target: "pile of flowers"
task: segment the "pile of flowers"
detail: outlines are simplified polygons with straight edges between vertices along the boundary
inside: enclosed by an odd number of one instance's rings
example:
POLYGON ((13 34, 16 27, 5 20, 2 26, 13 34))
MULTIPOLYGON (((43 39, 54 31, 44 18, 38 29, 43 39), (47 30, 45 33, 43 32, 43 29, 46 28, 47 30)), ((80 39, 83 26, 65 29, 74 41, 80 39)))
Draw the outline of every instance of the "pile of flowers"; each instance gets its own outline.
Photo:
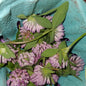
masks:
POLYGON ((55 85, 57 82, 57 86, 60 86, 58 82, 59 78, 62 76, 67 77, 65 76, 72 75, 76 77, 76 78, 80 79, 78 76, 80 72, 81 70, 82 72, 85 63, 84 62, 78 55, 72 53, 72 49, 76 43, 77 42, 86 35, 86 32, 77 39, 69 46, 67 46, 66 41, 67 41, 64 37, 64 29, 63 22, 66 16, 66 15, 68 8, 68 2, 64 2, 60 7, 56 8, 57 9, 50 10, 47 12, 39 15, 33 14, 27 17, 24 15, 23 14, 18 16, 20 19, 23 19, 23 22, 20 23, 24 24, 21 26, 21 24, 18 24, 18 32, 16 36, 16 40, 13 41, 5 40, 2 38, 1 37, 0 48, 0 68, 5 66, 10 69, 10 72, 7 74, 9 78, 7 81, 7 85, 10 86, 40 86, 51 85, 55 85), (55 13, 53 17, 48 14, 55 13))

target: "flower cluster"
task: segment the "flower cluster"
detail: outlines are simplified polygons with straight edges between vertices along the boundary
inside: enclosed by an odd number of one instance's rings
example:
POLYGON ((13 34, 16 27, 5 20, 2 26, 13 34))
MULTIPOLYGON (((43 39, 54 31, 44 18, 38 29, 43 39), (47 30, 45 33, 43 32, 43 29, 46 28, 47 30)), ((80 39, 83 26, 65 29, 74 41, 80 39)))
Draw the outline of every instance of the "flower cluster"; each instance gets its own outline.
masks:
MULTIPOLYGON (((57 17, 55 20, 56 15, 55 13, 54 17, 47 15, 49 16, 43 15, 38 15, 32 14, 34 15, 31 15, 24 20, 23 21, 23 26, 18 25, 20 26, 18 30, 19 30, 16 37, 17 37, 15 41, 6 41, 2 39, 0 41, 1 41, 0 50, 0 69, 5 63, 4 67, 5 66, 12 70, 11 71, 8 75, 9 75, 9 79, 7 81, 7 85, 10 86, 39 86, 52 85, 58 84, 57 86, 59 86, 58 81, 60 77, 61 76, 65 76, 72 75, 78 78, 80 71, 82 71, 85 64, 83 60, 77 55, 70 53, 70 51, 76 42, 86 35, 86 34, 83 35, 76 40, 69 46, 67 46, 66 41, 65 39, 64 41, 64 27, 62 23, 63 23, 64 17, 63 20, 61 16, 60 21, 59 19, 57 23, 57 17), (4 57, 8 54, 5 53, 11 54, 7 56, 8 58, 4 57), (4 52, 6 49, 6 53, 4 52), (72 71, 74 72, 71 72, 72 71)), ((65 15, 67 14, 63 14, 65 15)), ((58 16, 60 17, 60 15, 58 16)))
POLYGON ((32 17, 31 21, 27 19, 24 21, 23 22, 24 27, 27 31, 28 30, 33 33, 38 32, 39 33, 41 29, 44 29, 44 27, 43 27, 37 23, 35 19, 33 18, 32 17))
POLYGON ((75 65, 76 63, 76 66, 72 66, 71 64, 71 68, 76 71, 76 75, 79 75, 79 72, 82 71, 85 64, 83 60, 78 56, 77 55, 73 55, 72 57, 71 55, 70 61, 74 63, 75 65))
MULTIPOLYGON (((36 65, 34 69, 34 72, 30 78, 31 81, 37 85, 41 86, 39 85, 45 85, 45 83, 50 84, 51 82, 51 77, 53 79, 55 83, 58 81, 59 77, 55 74, 49 74, 49 72, 47 73, 47 77, 43 70, 44 67, 40 66, 41 65, 36 65)), ((52 84, 53 84, 53 83, 52 82, 52 84)))
POLYGON ((62 69, 63 68, 67 67, 68 62, 67 61, 65 62, 63 58, 61 66, 59 63, 59 58, 58 54, 56 55, 55 55, 49 58, 46 62, 47 64, 49 62, 53 67, 62 69))
POLYGON ((27 85, 29 82, 29 77, 30 79, 29 75, 25 69, 23 70, 19 69, 15 69, 17 70, 12 71, 10 77, 9 75, 9 80, 7 82, 8 86, 27 86, 27 85))
POLYGON ((58 42, 62 39, 63 39, 64 33, 64 29, 63 31, 64 28, 62 24, 60 25, 56 28, 55 35, 55 41, 58 42))
POLYGON ((50 45, 43 41, 42 43, 36 45, 36 47, 34 47, 33 46, 32 51, 35 55, 35 64, 39 59, 40 57, 41 59, 41 55, 43 51, 47 49, 52 48, 51 45, 50 45))
POLYGON ((35 57, 34 53, 30 53, 26 52, 25 53, 21 53, 18 58, 18 62, 21 67, 28 66, 29 64, 29 66, 33 65, 35 61, 35 57))

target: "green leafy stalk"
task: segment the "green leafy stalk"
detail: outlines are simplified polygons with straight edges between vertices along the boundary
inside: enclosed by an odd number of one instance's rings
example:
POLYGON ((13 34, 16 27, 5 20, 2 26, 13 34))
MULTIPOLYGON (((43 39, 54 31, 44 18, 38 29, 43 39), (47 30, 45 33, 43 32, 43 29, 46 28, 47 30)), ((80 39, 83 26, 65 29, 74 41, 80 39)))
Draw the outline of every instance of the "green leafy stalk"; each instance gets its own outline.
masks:
MULTIPOLYGON (((66 16, 68 10, 69 4, 70 3, 66 2, 64 3, 59 7, 58 8, 55 13, 52 20, 52 28, 55 29, 63 22, 66 16)), ((55 34, 55 31, 53 31, 49 33, 50 35, 50 43, 53 43, 55 34)))
POLYGON ((73 75, 74 77, 81 81, 82 81, 82 79, 75 75, 73 75))
POLYGON ((56 11, 58 8, 53 8, 55 9, 52 9, 40 15, 41 16, 47 15, 52 13, 56 11))
POLYGON ((86 36, 86 33, 83 34, 77 39, 68 47, 69 49, 69 50, 73 48, 76 44, 77 43, 85 36, 86 36))
POLYGON ((45 64, 45 58, 43 58, 43 67, 45 64))
POLYGON ((22 19, 26 19, 27 17, 23 14, 21 14, 17 16, 18 18, 22 19))
POLYGON ((42 54, 42 56, 46 57, 50 57, 54 55, 58 52, 58 49, 54 49, 50 48, 52 49, 46 49, 42 54))
MULTIPOLYGON (((68 59, 68 55, 70 51, 75 45, 75 44, 81 40, 85 35, 86 37, 86 33, 83 34, 77 39, 69 46, 60 50, 58 54, 59 54, 60 56, 61 54, 65 61, 69 60, 68 59)), ((63 62, 61 60, 58 61, 63 62)))
MULTIPOLYGON (((40 15, 41 16, 48 15, 52 13, 56 12, 56 9, 57 11, 59 7, 52 9, 40 15)), ((66 1, 65 3, 67 3, 66 1)))
POLYGON ((82 35, 77 39, 68 47, 67 46, 64 40, 61 44, 60 44, 58 49, 46 49, 42 54, 42 56, 46 57, 50 57, 55 55, 56 54, 60 55, 59 56, 59 62, 61 66, 63 58, 65 62, 66 61, 67 61, 69 57, 68 54, 69 56, 69 51, 73 48, 75 44, 81 40, 85 35, 86 37, 86 33, 85 33, 82 35))
POLYGON ((39 25, 40 25, 46 28, 52 28, 52 26, 51 22, 47 19, 43 17, 37 16, 33 16, 34 19, 35 17, 35 19, 39 25))
POLYGON ((69 4, 70 3, 66 2, 64 3, 59 7, 58 8, 56 12, 53 17, 52 22, 52 28, 54 29, 63 22, 66 16, 67 11, 68 11, 69 4))
POLYGON ((69 53, 69 51, 81 40, 85 35, 86 37, 86 33, 83 34, 78 38, 69 46, 63 49, 63 50, 65 53, 69 53))
POLYGON ((52 77, 51 76, 51 81, 54 86, 55 83, 52 77))
POLYGON ((49 33, 50 39, 49 38, 49 43, 53 43, 54 41, 55 33, 54 29, 53 31, 49 33))
POLYGON ((39 39, 48 33, 54 30, 52 29, 46 31, 41 35, 39 36, 34 39, 29 41, 17 42, 11 41, 5 43, 7 44, 21 44, 30 43, 31 42, 39 39))
POLYGON ((24 49, 24 50, 28 50, 35 46, 36 46, 37 42, 38 41, 33 41, 28 43, 27 43, 24 49))

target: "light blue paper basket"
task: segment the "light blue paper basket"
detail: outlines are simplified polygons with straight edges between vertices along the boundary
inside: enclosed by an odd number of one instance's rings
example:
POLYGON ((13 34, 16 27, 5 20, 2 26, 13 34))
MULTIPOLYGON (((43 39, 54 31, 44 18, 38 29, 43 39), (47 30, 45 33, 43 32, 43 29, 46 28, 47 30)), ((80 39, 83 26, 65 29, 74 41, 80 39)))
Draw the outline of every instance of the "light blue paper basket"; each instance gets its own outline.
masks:
MULTIPOLYGON (((20 14, 25 14, 26 16, 31 14, 33 11, 34 8, 34 13, 42 13, 52 8, 57 7, 63 3, 65 1, 69 1, 69 8, 66 19, 65 20, 64 24, 65 30, 65 35, 66 33, 65 37, 69 38, 70 40, 67 44, 69 45, 70 44, 77 38, 82 34, 86 32, 86 2, 85 4, 84 0, 0 0, 0 35, 3 35, 5 39, 6 38, 10 38, 8 39, 13 40, 15 39, 16 31, 17 33, 16 24, 19 19, 16 16, 20 14), (37 5, 35 4, 37 3, 37 5), (36 8, 35 6, 36 5, 36 8)), ((59 80, 60 85, 63 86, 86 86, 85 81, 86 83, 85 76, 85 70, 84 70, 80 73, 80 77, 83 81, 82 82, 76 79, 75 77, 71 76, 65 77, 61 77, 59 80)), ((84 58, 85 64, 86 62, 86 37, 84 37, 75 47, 72 52, 78 54, 83 60, 84 58)), ((6 86, 6 74, 7 68, 4 68, 0 69, 0 86, 6 86)))

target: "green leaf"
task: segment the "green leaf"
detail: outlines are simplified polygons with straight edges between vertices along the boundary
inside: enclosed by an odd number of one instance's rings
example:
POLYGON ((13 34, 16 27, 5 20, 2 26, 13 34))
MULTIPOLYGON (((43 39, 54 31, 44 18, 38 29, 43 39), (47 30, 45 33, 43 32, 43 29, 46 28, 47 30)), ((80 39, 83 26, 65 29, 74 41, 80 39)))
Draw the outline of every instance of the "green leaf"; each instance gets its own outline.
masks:
POLYGON ((5 43, 0 43, 0 55, 4 56, 3 57, 8 59, 12 57, 15 58, 15 55, 9 48, 5 43))
POLYGON ((45 40, 49 45, 50 43, 50 34, 49 33, 47 34, 43 37, 42 36, 44 42, 45 40))
POLYGON ((66 68, 66 69, 63 70, 63 76, 67 76, 71 74, 71 68, 69 64, 66 68))
POLYGON ((1 63, 0 64, 0 68, 1 68, 6 64, 1 63))
POLYGON ((34 83, 30 82, 29 83, 27 86, 36 86, 34 83))
POLYGON ((58 8, 56 12, 53 17, 52 22, 52 28, 54 28, 54 29, 63 22, 66 16, 67 11, 68 11, 69 4, 70 3, 66 2, 64 3, 59 7, 58 8))
POLYGON ((34 73, 32 71, 28 70, 28 73, 30 76, 34 73))
POLYGON ((6 53, 6 49, 4 48, 0 48, 0 54, 6 53))
POLYGON ((62 76, 63 76, 63 70, 61 69, 58 70, 60 71, 56 71, 56 73, 59 77, 62 76))
POLYGON ((59 57, 59 61, 58 61, 60 65, 62 64, 63 56, 62 52, 60 50, 58 53, 59 57))
POLYGON ((37 41, 38 40, 27 43, 24 49, 24 50, 28 50, 35 46, 36 46, 37 42, 37 41))
POLYGON ((81 81, 83 80, 81 79, 77 76, 76 75, 76 71, 71 69, 70 73, 71 71, 71 75, 73 75, 73 76, 81 81))
POLYGON ((76 71, 71 69, 70 74, 72 75, 76 75, 76 71))
POLYGON ((9 63, 5 66, 8 68, 12 71, 19 68, 21 69, 21 68, 18 63, 17 61, 14 65, 12 62, 7 62, 9 63))
POLYGON ((75 75, 73 75, 74 77, 81 81, 82 81, 82 79, 75 75))
POLYGON ((74 64, 74 63, 70 61, 70 63, 69 61, 70 65, 75 66, 76 68, 76 64, 74 64))
POLYGON ((53 85, 55 85, 55 81, 54 81, 53 77, 51 77, 51 81, 53 85))
POLYGON ((22 67, 22 69, 26 69, 32 71, 33 71, 33 67, 31 66, 26 66, 22 67))
POLYGON ((50 77, 52 73, 54 73, 56 72, 48 68, 45 67, 41 69, 42 73, 44 77, 50 77))
POLYGON ((53 31, 49 33, 50 37, 49 43, 53 43, 54 42, 55 32, 56 31, 53 31))
POLYGON ((44 57, 51 57, 55 55, 56 53, 57 55, 58 49, 46 49, 41 55, 44 57))
POLYGON ((64 49, 59 49, 58 53, 59 57, 59 63, 61 66, 62 63, 63 58, 65 62, 68 61, 68 53, 66 53, 67 49, 68 48, 62 48, 64 49))
POLYGON ((59 47, 57 48, 62 49, 67 47, 66 42, 67 41, 62 41, 59 46, 59 47))
POLYGON ((53 8, 55 9, 52 9, 40 15, 41 16, 47 15, 52 13, 56 11, 57 9, 58 8, 53 8))
POLYGON ((12 62, 8 62, 7 66, 6 67, 10 69, 12 72, 15 68, 15 66, 12 62))
POLYGON ((19 28, 18 31, 16 35, 16 40, 19 38, 20 30, 19 28))
POLYGON ((15 65, 15 69, 20 68, 21 68, 18 62, 16 62, 15 65))
POLYGON ((47 19, 43 17, 37 16, 33 16, 39 25, 40 25, 46 28, 51 28, 52 26, 51 22, 47 19))
POLYGON ((51 68, 52 67, 50 63, 46 63, 48 64, 44 67, 47 68, 51 68))
POLYGON ((43 34, 41 33, 35 33, 34 36, 35 38, 43 34))
POLYGON ((69 59, 68 54, 69 48, 68 47, 61 49, 61 50, 63 57, 63 58, 65 62, 68 61, 68 57, 69 59))
POLYGON ((21 14, 17 16, 18 18, 22 19, 26 19, 27 17, 23 14, 21 14))
POLYGON ((9 77, 11 75, 8 73, 6 73, 6 76, 9 77))

